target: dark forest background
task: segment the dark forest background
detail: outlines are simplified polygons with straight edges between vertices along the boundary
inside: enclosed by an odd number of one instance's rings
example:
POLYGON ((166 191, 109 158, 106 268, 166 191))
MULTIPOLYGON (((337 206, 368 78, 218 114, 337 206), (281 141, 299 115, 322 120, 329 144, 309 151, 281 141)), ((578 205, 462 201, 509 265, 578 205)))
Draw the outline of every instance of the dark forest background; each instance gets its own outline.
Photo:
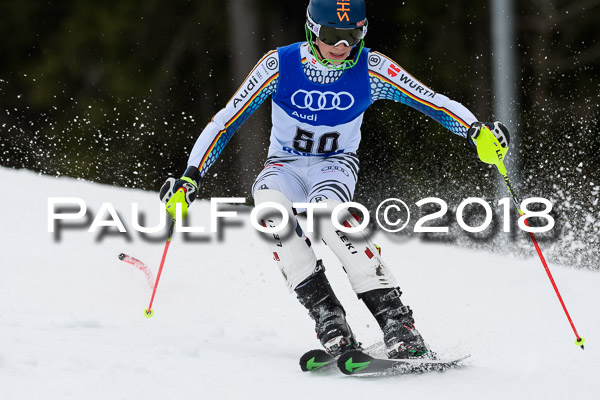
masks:
MULTIPOLYGON (((272 48, 303 40, 305 12, 308 1, 241 0, 163 1, 84 0, 36 1, 0 0, 0 166, 29 169, 51 176, 65 175, 106 184, 157 191, 167 176, 179 176, 185 168, 188 155, 201 129, 226 102, 260 57, 272 48)), ((511 150, 507 163, 518 159, 517 190, 523 197, 540 196, 552 200, 559 224, 551 235, 540 235, 550 258, 564 264, 598 268, 600 221, 600 135, 600 0, 515 0, 517 76, 514 104, 518 111, 517 121, 504 121, 518 141, 518 147, 511 150)), ((497 60, 491 50, 489 2, 478 0, 448 1, 366 1, 369 24, 366 45, 387 55, 428 86, 468 106, 480 120, 493 121, 492 67, 497 60)), ((439 196, 455 208, 461 200, 471 195, 497 201, 500 191, 494 169, 479 162, 472 148, 434 122, 404 105, 378 101, 365 115, 360 153, 361 171, 356 200, 370 207, 389 197, 398 197, 412 204, 424 197, 439 196)), ((200 196, 248 196, 253 179, 260 170, 268 148, 270 104, 265 104, 238 132, 208 174, 200 196)), ((468 245, 490 243, 486 238, 446 239, 468 245)), ((514 247, 530 253, 531 245, 519 237, 514 247)))

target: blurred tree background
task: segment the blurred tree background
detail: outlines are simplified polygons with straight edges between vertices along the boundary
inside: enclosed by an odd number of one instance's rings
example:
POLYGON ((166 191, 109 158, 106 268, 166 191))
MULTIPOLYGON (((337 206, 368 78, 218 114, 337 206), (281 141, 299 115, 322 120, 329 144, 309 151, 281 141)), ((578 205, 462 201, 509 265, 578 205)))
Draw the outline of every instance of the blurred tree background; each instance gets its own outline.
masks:
MULTIPOLYGON (((178 176, 185 168, 188 155, 201 129, 226 102, 260 57, 272 48, 303 40, 305 12, 308 1, 240 0, 158 1, 29 1, 3 0, 0 4, 0 166, 31 169, 50 176, 65 175, 112 185, 157 191, 167 176, 178 176)), ((598 194, 600 190, 600 43, 599 38, 600 0, 518 0, 513 18, 516 31, 518 121, 504 121, 520 143, 510 154, 521 159, 517 190, 524 197, 539 196, 551 199, 560 224, 548 241, 550 258, 566 264, 598 268, 600 221, 598 194)), ((387 55, 428 86, 468 106, 480 120, 493 121, 492 65, 497 61, 490 49, 490 9, 488 1, 471 0, 426 2, 413 0, 389 2, 366 0, 369 25, 366 45, 387 55)), ((436 195, 455 207, 469 195, 497 200, 495 170, 479 162, 472 148, 430 119, 403 105, 378 101, 365 115, 360 153, 362 169, 355 200, 372 206, 389 197, 399 197, 412 204, 424 197, 436 195)), ((201 196, 248 196, 253 179, 260 170, 268 148, 270 104, 264 104, 236 134, 208 175, 201 196)))

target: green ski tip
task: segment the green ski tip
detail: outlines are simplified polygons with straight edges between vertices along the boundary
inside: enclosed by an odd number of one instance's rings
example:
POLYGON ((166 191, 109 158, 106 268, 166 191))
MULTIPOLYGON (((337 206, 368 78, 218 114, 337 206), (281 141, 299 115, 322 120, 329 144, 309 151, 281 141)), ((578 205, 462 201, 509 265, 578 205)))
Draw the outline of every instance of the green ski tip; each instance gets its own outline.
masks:
POLYGON ((345 363, 345 367, 348 372, 353 373, 364 369, 368 367, 371 363, 370 361, 359 363, 355 363, 353 362, 353 358, 349 358, 345 363))
POLYGON ((306 366, 306 367, 308 371, 312 371, 320 368, 330 363, 328 362, 315 362, 315 357, 313 357, 307 361, 306 366))

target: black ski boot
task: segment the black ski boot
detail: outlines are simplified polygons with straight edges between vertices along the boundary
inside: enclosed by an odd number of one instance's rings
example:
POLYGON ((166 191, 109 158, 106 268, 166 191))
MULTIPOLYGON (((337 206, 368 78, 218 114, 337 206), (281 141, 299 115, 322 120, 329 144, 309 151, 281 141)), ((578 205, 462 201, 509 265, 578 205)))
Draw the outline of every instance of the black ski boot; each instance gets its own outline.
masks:
POLYGON ((360 348, 345 318, 345 311, 333 291, 326 276, 321 260, 317 260, 317 265, 316 272, 297 286, 295 291, 300 302, 309 312, 316 325, 315 330, 318 338, 328 353, 336 357, 348 350, 360 348))
POLYGON ((424 341, 418 330, 414 327, 414 320, 412 316, 412 311, 409 307, 402 304, 400 297, 402 293, 398 287, 393 289, 379 289, 373 290, 360 294, 359 296, 376 319, 384 334, 384 342, 387 348, 387 354, 389 358, 397 359, 416 358, 434 358, 428 346, 424 341))

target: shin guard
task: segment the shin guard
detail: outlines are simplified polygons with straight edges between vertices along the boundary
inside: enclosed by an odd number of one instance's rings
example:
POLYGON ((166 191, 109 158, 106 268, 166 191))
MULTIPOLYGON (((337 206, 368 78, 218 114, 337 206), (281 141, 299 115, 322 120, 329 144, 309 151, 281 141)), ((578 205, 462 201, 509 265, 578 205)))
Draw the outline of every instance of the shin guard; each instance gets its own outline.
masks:
MULTIPOLYGON (((288 285, 290 291, 312 274, 317 266, 317 260, 309 239, 304 234, 294 214, 292 204, 280 191, 269 189, 265 189, 254 192, 255 206, 268 202, 273 202, 282 205, 288 214, 289 219, 284 229, 276 233, 261 233, 265 239, 288 285)), ((282 223, 283 219, 281 212, 275 209, 267 208, 257 213, 256 217, 259 224, 266 227, 275 227, 282 223)))

